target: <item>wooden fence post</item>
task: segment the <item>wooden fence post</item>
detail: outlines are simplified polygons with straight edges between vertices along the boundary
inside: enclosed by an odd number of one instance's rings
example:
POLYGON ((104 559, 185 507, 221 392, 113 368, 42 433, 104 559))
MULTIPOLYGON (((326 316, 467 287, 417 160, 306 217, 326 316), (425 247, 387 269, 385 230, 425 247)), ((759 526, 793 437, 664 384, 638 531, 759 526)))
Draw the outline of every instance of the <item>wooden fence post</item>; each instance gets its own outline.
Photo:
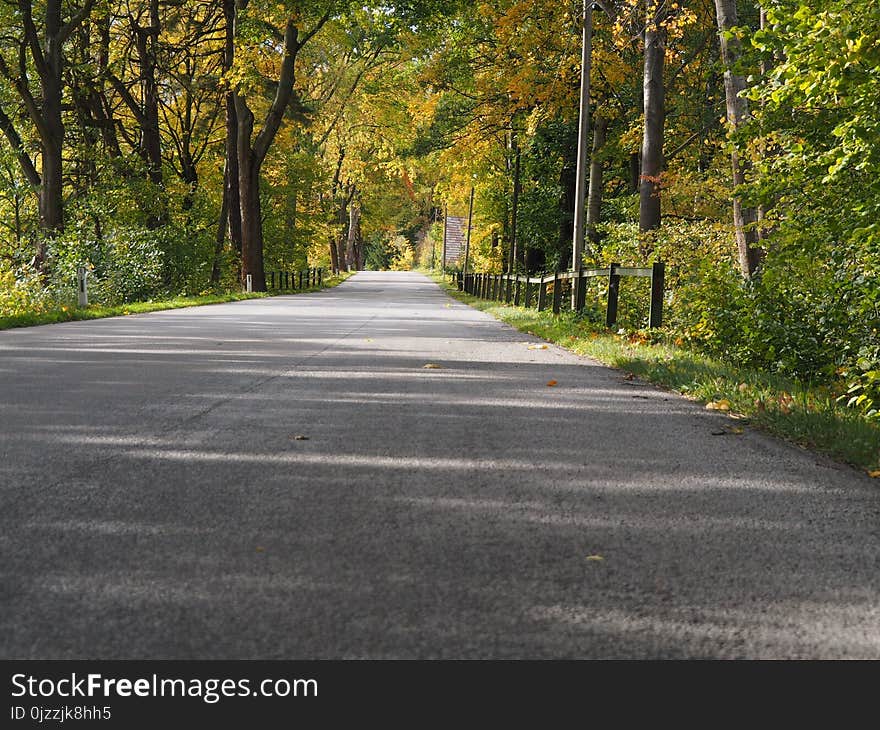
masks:
POLYGON ((587 283, 588 279, 583 275, 583 271, 579 270, 577 273, 577 278, 573 280, 573 285, 575 285, 575 311, 579 312, 583 310, 585 306, 587 283))
POLYGON ((616 272, 620 265, 617 263, 611 263, 609 270, 609 275, 607 299, 606 320, 606 327, 611 328, 616 324, 617 318, 620 279, 620 277, 616 272))
POLYGON ((543 280, 543 273, 542 275, 542 280, 538 287, 538 312, 543 311, 546 307, 546 289, 547 285, 543 280))
POLYGON ((649 328, 654 328, 662 326, 663 312, 663 304, 665 280, 665 264, 661 262, 655 262, 652 267, 651 286, 651 299, 649 321, 649 328))
POLYGON ((561 307, 562 291, 561 280, 559 277, 559 273, 557 270, 554 274, 553 289, 552 310, 554 314, 559 314, 561 307))

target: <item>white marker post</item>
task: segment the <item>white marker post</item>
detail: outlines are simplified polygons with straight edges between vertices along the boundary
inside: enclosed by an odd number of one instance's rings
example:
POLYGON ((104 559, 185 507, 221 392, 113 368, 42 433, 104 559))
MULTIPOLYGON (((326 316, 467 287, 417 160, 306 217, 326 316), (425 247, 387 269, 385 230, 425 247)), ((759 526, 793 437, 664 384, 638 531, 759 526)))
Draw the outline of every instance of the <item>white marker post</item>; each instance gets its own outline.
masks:
POLYGON ((88 292, 87 283, 88 271, 85 266, 77 266, 78 300, 78 306, 83 307, 88 306, 88 292))
POLYGON ((252 290, 252 275, 247 273, 246 278, 246 292, 251 294, 252 290))

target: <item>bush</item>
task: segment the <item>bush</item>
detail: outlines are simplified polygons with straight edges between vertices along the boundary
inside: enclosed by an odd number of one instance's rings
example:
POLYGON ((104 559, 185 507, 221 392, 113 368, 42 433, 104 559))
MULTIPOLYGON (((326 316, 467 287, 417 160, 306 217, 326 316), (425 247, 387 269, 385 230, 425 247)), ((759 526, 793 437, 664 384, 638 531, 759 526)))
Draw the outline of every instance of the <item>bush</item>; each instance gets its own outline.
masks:
POLYGON ((51 290, 55 299, 62 302, 74 300, 76 296, 76 268, 84 264, 90 271, 89 284, 90 301, 107 305, 139 301, 162 295, 163 271, 162 232, 127 226, 107 231, 99 241, 90 230, 72 230, 49 242, 51 272, 51 290))
POLYGON ((36 271, 29 267, 14 269, 6 262, 0 259, 0 317, 15 316, 42 311, 50 303, 36 271))

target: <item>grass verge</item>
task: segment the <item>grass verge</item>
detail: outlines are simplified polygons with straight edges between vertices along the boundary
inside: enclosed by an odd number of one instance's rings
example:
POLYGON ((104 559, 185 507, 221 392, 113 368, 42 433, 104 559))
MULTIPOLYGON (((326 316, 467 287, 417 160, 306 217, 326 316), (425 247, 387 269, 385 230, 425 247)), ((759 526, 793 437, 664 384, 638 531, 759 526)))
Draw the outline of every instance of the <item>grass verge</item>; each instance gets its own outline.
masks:
POLYGON ((738 424, 750 424, 804 447, 818 451, 865 470, 872 476, 880 477, 880 426, 836 402, 837 393, 827 386, 803 383, 764 372, 736 367, 685 348, 649 342, 642 333, 622 335, 611 333, 570 313, 554 314, 480 299, 460 292, 436 273, 433 277, 452 297, 526 332, 564 347, 573 352, 591 357, 650 382, 673 390, 704 403, 711 409, 726 412, 738 422, 728 431, 734 436, 739 430, 738 424))
POLYGON ((91 305, 86 307, 66 306, 59 306, 42 311, 0 317, 0 330, 21 327, 26 327, 71 321, 87 320, 214 304, 284 295, 291 295, 314 292, 334 287, 349 277, 350 273, 327 277, 321 287, 311 287, 295 291, 286 290, 263 293, 248 293, 238 292, 185 297, 176 297, 165 300, 138 302, 113 306, 91 305))

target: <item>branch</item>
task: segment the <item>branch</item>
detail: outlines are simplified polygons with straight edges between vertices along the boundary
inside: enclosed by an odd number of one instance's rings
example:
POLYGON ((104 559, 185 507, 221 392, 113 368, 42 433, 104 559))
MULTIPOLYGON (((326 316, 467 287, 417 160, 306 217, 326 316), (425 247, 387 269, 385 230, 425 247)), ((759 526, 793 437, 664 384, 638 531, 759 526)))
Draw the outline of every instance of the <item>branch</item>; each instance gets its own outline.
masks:
POLYGON ((298 52, 303 44, 298 43, 298 30, 293 19, 287 21, 284 36, 284 49, 278 83, 275 96, 260 131, 257 136, 253 146, 253 152, 257 165, 263 161, 283 119, 283 115, 292 95, 295 76, 295 63, 298 52))
MULTIPOLYGON (((49 131, 46 125, 40 109, 30 91, 26 77, 17 77, 13 75, 6 62, 4 57, 0 53, 0 73, 10 81, 18 92, 32 121, 36 127, 41 140, 45 140, 50 138, 49 131)), ((22 54, 23 58, 23 46, 21 46, 22 54)))
POLYGON ((25 40, 30 48, 37 71, 40 76, 44 78, 48 74, 49 70, 44 57, 40 46, 39 37, 36 27, 33 21, 31 3, 29 0, 19 0, 18 5, 23 18, 25 34, 25 40))
POLYGON ((668 163, 669 161, 673 159, 681 152, 685 149, 695 140, 701 137, 705 133, 705 129, 701 129, 691 135, 670 153, 668 155, 664 155, 664 162, 668 163))
POLYGON ((714 37, 717 31, 713 30, 705 34, 700 40, 698 44, 689 55, 684 58, 678 68, 670 75, 669 80, 670 86, 672 81, 678 77, 680 73, 684 71, 686 67, 700 55, 706 47, 710 39, 714 37))
POLYGON ((35 188, 40 186, 41 182, 41 178, 29 156, 26 153, 20 136, 14 126, 12 121, 0 106, 0 130, 4 133, 15 152, 23 172, 29 183, 35 188))
POLYGON ((62 27, 58 34, 58 41, 59 45, 63 44, 74 30, 88 17, 96 0, 85 0, 83 7, 73 15, 71 19, 65 24, 62 27))
POLYGON ((298 43, 297 51, 309 42, 314 35, 321 30, 322 27, 330 20, 332 13, 332 6, 319 20, 314 27, 303 36, 301 42, 298 43))
POLYGON ((105 72, 107 78, 128 107, 138 123, 141 127, 145 126, 147 122, 146 117, 137 101, 119 78, 109 70, 105 72))
POLYGON ((383 48, 380 46, 373 55, 361 69, 357 72, 353 81, 334 118, 321 137, 318 143, 319 147, 324 145, 333 129, 337 125, 345 111, 348 103, 352 97, 366 71, 371 68, 370 63, 379 57, 383 48))

